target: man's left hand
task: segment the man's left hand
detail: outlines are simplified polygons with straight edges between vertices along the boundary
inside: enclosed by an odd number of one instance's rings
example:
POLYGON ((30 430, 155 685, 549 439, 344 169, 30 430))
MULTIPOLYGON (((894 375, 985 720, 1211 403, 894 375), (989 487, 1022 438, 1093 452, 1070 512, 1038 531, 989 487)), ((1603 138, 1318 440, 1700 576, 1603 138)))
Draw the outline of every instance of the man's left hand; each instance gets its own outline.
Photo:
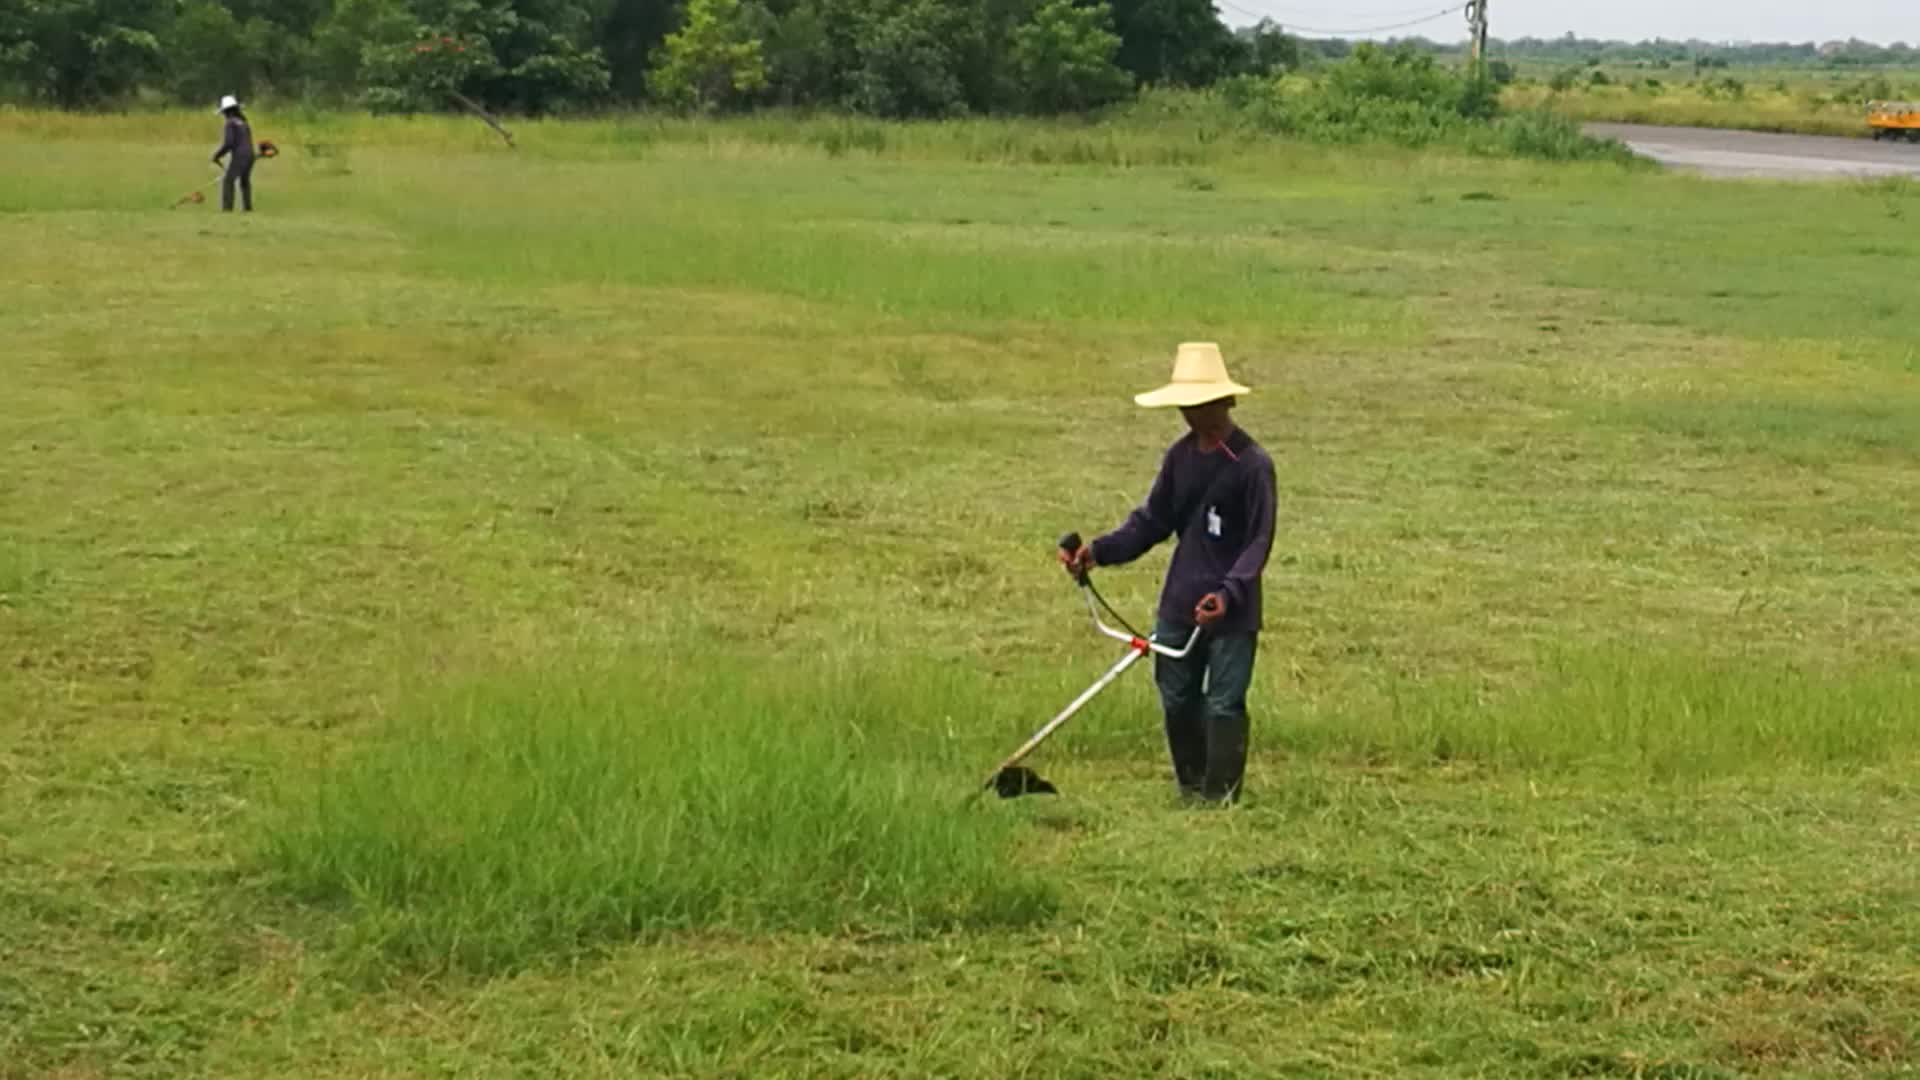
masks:
POLYGON ((1202 627, 1207 627, 1217 622, 1225 616, 1227 609, 1227 600, 1223 594, 1216 592, 1204 596, 1195 609, 1195 622, 1202 627))

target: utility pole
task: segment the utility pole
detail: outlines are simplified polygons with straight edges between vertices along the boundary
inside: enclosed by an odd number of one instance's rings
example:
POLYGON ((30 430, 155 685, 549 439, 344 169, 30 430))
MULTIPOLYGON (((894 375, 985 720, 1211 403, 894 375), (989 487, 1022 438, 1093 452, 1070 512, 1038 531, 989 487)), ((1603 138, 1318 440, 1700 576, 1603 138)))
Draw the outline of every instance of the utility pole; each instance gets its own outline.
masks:
POLYGON ((1471 58, 1472 68, 1476 76, 1484 76, 1487 62, 1487 45, 1488 31, 1487 0, 1468 0, 1466 11, 1471 33, 1471 58))

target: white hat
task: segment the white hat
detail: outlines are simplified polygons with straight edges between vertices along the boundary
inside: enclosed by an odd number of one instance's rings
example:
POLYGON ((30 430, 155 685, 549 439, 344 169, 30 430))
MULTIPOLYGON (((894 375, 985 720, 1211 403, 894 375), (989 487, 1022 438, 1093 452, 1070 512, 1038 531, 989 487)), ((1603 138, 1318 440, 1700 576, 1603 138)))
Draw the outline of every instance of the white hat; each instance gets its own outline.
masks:
POLYGON ((236 97, 232 95, 227 95, 222 98, 217 113, 223 113, 230 109, 239 107, 240 103, 236 97))
POLYGON ((1196 406, 1223 398, 1251 392, 1248 388, 1233 381, 1230 377, 1218 346, 1211 343, 1187 343, 1180 346, 1173 365, 1172 379, 1166 386, 1135 396, 1136 403, 1144 407, 1196 406))

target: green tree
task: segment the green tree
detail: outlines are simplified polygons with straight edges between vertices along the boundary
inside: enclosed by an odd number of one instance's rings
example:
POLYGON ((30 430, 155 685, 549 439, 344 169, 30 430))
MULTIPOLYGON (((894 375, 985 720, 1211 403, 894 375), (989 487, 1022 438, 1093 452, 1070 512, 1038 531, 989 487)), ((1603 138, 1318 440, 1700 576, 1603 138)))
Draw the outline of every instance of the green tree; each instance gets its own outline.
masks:
POLYGON ((31 95, 67 109, 96 104, 126 95, 160 69, 163 57, 159 34, 165 28, 174 5, 172 0, 0 0, 0 80, 20 84, 31 95))
POLYGON ((1299 40, 1287 34, 1270 20, 1263 19, 1242 38, 1246 49, 1244 66, 1246 73, 1258 75, 1271 75, 1299 68, 1302 64, 1302 50, 1299 40))
POLYGON ((968 112, 967 93, 960 74, 975 32, 964 6, 933 0, 881 0, 863 8, 852 24, 854 31, 851 63, 844 75, 846 104, 860 111, 887 117, 942 117, 968 112))
POLYGON ((338 5, 334 0, 221 0, 222 6, 226 7, 238 22, 244 25, 257 19, 275 26, 293 38, 311 38, 317 28, 338 5))
POLYGON ((742 105, 768 84, 762 41, 750 35, 739 0, 689 0, 684 25, 666 38, 648 82, 654 96, 673 105, 705 111, 742 105))
POLYGON ((499 71, 499 63, 482 35, 425 34, 412 42, 369 49, 365 57, 366 103, 377 112, 412 112, 438 110, 466 95, 468 85, 499 71))
POLYGON ((1111 0, 1115 26, 1122 40, 1117 62, 1141 84, 1207 85, 1229 74, 1241 49, 1228 28, 1218 18, 1211 0, 1111 0))
POLYGON ((803 0, 782 13, 765 4, 752 4, 749 9, 749 22, 756 28, 751 32, 763 42, 771 97, 783 105, 796 105, 831 101, 836 97, 837 54, 827 23, 818 6, 810 0, 803 0))
POLYGON ((450 100, 467 99, 494 109, 527 112, 560 111, 605 97, 611 79, 603 55, 589 45, 594 21, 589 8, 562 0, 413 0, 409 10, 415 29, 411 44, 386 43, 363 54, 363 72, 369 104, 387 110, 438 109, 450 100))
POLYGON ((165 56, 168 89, 178 98, 193 101, 211 101, 228 92, 247 98, 253 94, 260 65, 243 26, 227 7, 211 0, 188 0, 161 40, 165 56))
POLYGON ((333 95, 344 98, 358 96, 366 85, 368 58, 411 44, 425 36, 425 30, 406 8, 402 0, 337 0, 329 14, 315 27, 312 50, 312 71, 320 86, 333 95))
POLYGON ((1121 41, 1111 28, 1111 10, 1104 0, 1091 7, 1076 6, 1073 0, 1048 0, 1013 35, 1011 61, 1017 83, 1028 108, 1039 112, 1083 111, 1115 101, 1133 89, 1131 77, 1114 63, 1121 41))

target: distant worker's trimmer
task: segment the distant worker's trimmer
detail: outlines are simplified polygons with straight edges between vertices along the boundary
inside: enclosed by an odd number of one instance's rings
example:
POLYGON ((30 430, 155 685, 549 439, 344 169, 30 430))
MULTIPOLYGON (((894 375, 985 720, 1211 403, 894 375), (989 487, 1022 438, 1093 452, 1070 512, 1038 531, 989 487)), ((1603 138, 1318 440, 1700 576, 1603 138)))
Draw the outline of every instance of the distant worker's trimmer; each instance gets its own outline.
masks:
MULTIPOLYGON (((1100 596, 1087 571, 1082 569, 1075 576, 1097 630, 1128 645, 1128 652, 1102 676, 999 765, 980 790, 994 790, 1002 799, 1041 793, 1057 793, 1057 789, 1031 769, 1019 764, 1104 689, 1120 677, 1125 671, 1150 653, 1181 660, 1190 653, 1202 630, 1196 628, 1183 646, 1177 650, 1138 633, 1100 596), (1125 630, 1111 628, 1101 618, 1100 609, 1105 609, 1125 630)), ((1071 556, 1083 545, 1078 533, 1070 533, 1059 541, 1060 550, 1071 556)))

